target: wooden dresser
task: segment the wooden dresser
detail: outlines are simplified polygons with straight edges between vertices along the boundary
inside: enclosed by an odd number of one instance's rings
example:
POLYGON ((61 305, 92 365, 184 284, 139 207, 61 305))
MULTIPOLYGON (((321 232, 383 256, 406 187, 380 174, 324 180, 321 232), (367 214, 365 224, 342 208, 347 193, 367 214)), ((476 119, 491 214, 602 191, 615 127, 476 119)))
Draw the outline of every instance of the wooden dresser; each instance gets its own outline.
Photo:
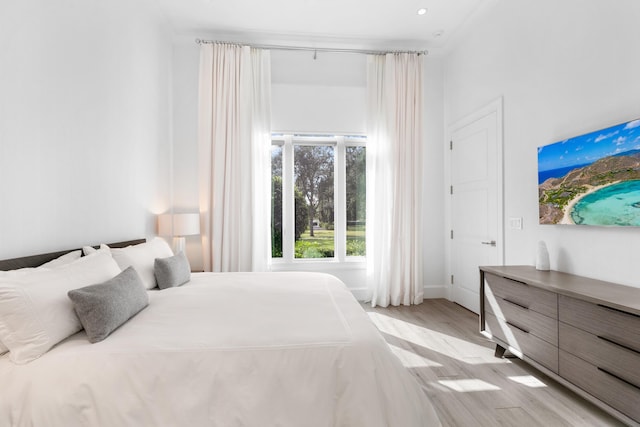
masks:
POLYGON ((640 289, 555 271, 539 271, 531 266, 482 266, 480 270, 480 330, 482 334, 496 342, 496 356, 501 357, 507 350, 554 378, 626 423, 640 426, 640 289))

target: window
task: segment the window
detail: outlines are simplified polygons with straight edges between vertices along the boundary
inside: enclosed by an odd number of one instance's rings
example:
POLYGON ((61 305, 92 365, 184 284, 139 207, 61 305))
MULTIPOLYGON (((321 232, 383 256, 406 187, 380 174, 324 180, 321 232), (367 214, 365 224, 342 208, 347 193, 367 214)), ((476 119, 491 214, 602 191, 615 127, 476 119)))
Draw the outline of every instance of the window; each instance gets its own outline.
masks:
POLYGON ((334 136, 320 135, 274 134, 272 138, 272 258, 287 261, 310 259, 328 259, 343 261, 365 256, 366 212, 366 138, 362 136, 334 136))

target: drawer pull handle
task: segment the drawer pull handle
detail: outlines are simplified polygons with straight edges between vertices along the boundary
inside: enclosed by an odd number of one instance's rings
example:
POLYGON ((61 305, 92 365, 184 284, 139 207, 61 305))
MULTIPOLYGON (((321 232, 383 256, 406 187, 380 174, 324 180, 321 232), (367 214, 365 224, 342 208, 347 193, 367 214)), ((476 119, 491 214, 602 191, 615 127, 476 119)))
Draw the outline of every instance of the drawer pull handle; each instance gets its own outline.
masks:
POLYGON ((606 306, 602 304, 596 304, 600 307, 604 308, 608 310, 618 312, 627 315, 636 317, 640 317, 640 315, 634 313, 630 313, 622 310, 606 306))
POLYGON ((529 331, 508 321, 506 321, 507 325, 508 325, 517 329, 527 334, 529 334, 529 331))
POLYGON ((640 390, 640 386, 637 385, 613 373, 603 368, 599 367, 597 367, 598 370, 608 375, 637 389, 640 390))
POLYGON ((598 335, 597 337, 602 340, 617 346, 633 352, 639 354, 640 354, 640 351, 637 350, 631 347, 617 342, 611 339, 598 335))
POLYGON ((529 307, 523 304, 505 298, 504 301, 508 302, 509 303, 517 306, 527 310, 529 309, 529 307))

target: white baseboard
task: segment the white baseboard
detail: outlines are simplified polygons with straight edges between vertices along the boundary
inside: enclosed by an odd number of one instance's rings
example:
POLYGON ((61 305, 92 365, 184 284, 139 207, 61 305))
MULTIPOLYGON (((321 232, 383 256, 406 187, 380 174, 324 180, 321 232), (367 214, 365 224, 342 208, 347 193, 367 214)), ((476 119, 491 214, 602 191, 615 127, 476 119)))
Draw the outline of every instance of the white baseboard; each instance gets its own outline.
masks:
POLYGON ((424 286, 424 299, 437 299, 442 298, 449 299, 448 294, 448 290, 446 286, 428 286, 430 287, 424 286))

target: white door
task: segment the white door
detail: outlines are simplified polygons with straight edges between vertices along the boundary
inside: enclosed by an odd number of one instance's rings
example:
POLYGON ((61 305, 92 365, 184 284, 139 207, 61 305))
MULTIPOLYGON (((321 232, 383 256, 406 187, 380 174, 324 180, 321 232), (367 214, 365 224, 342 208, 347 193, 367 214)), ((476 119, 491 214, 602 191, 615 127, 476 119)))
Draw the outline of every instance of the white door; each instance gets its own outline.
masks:
POLYGON ((502 199, 502 105, 500 99, 478 112, 460 121, 450 128, 450 172, 451 182, 450 225, 450 263, 453 301, 477 313, 479 312, 479 265, 499 265, 503 264, 502 199))

